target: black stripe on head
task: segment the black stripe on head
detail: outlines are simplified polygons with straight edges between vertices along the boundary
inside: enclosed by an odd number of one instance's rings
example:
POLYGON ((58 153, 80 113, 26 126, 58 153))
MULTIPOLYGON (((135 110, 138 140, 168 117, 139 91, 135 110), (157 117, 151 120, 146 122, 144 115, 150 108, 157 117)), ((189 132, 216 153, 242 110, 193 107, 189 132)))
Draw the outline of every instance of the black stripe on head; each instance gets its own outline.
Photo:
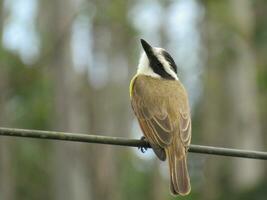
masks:
POLYGON ((148 55, 149 62, 151 67, 154 72, 162 77, 162 78, 171 80, 175 80, 175 78, 170 75, 170 74, 166 72, 163 65, 162 64, 154 54, 153 54, 149 56, 148 55))
MULTIPOLYGON (((153 51, 153 47, 150 46, 145 40, 141 39, 141 43, 144 50, 149 60, 150 65, 153 71, 157 74, 161 76, 162 78, 171 80, 175 80, 175 78, 170 75, 170 74, 166 72, 163 65, 162 64, 155 55, 153 51)), ((163 51, 163 55, 166 60, 168 61, 175 72, 176 74, 177 68, 175 64, 174 61, 169 54, 165 51, 163 51)))
POLYGON ((175 62, 171 56, 167 51, 163 51, 162 54, 164 57, 169 63, 175 73, 177 74, 177 67, 175 63, 175 62))

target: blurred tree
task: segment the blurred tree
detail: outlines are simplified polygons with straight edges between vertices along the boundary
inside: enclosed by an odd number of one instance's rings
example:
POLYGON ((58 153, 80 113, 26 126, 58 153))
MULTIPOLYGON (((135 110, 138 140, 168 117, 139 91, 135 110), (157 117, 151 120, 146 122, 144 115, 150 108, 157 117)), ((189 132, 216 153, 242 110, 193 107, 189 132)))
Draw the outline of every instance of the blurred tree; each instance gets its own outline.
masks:
MULTIPOLYGON (((12 166, 11 157, 11 149, 9 144, 11 139, 9 138, 0 138, 0 200, 9 199, 14 199, 14 178, 12 175, 12 171, 11 164, 12 166)), ((7 98, 8 94, 8 90, 9 88, 7 78, 8 73, 7 71, 5 60, 3 59, 6 53, 0 44, 0 63, 0 92, 1 90, 0 99, 0 124, 7 124, 8 122, 7 116, 5 110, 5 102, 7 98)), ((4 17, 3 11, 4 13, 3 6, 3 1, 0 1, 0 38, 2 38, 2 34, 4 17)))
MULTIPOLYGON (((267 9, 267 5, 265 1, 261 0, 259 0, 254 2, 255 14, 255 33, 254 31, 253 39, 256 51, 255 56, 256 54, 257 62, 257 67, 258 71, 257 76, 257 81, 260 93, 259 92, 260 97, 259 104, 260 108, 261 124, 262 127, 261 130, 267 130, 267 124, 265 118, 266 120, 267 114, 267 109, 266 105, 267 99, 267 59, 266 55, 267 49, 267 20, 265 20, 267 16, 267 13, 264 11, 267 9)), ((267 135, 263 133, 263 140, 261 140, 265 142, 265 148, 267 145, 267 135)))
MULTIPOLYGON (((202 118, 204 136, 203 143, 217 145, 226 145, 249 149, 261 149, 262 145, 262 139, 259 121, 259 116, 257 104, 258 98, 258 92, 256 82, 256 67, 255 53, 253 47, 252 36, 254 32, 254 22, 252 6, 250 1, 237 1, 233 2, 227 1, 220 2, 204 1, 206 8, 206 22, 204 28, 208 54, 208 60, 204 80, 204 87, 202 118)), ((203 194, 204 199, 218 199, 229 195, 229 192, 236 194, 241 191, 253 187, 259 180, 263 173, 262 165, 256 161, 236 159, 227 161, 221 159, 216 162, 211 158, 207 164, 206 189, 203 194)))
MULTIPOLYGON (((173 3, 173 1, 127 1, 119 0, 113 1, 63 0, 39 1, 38 19, 32 26, 37 26, 41 45, 40 54, 33 65, 25 64, 17 52, 0 45, 0 120, 1 126, 56 130, 130 137, 134 117, 130 107, 128 88, 128 84, 136 69, 140 47, 137 39, 147 31, 148 40, 156 39, 165 47, 173 29, 169 25, 185 26, 175 13, 179 7, 180 18, 185 18, 190 11, 190 3, 179 6, 179 2, 195 2, 186 0, 173 3), (76 53, 80 55, 79 66, 75 62, 73 37, 78 39, 82 44, 76 53), (133 27, 137 23, 142 24, 138 28, 139 32, 133 27), (84 32, 75 36, 75 31, 84 32), (161 14, 156 20, 152 17, 161 14)), ((198 143, 254 149, 260 149, 263 142, 267 145, 266 136, 261 134, 267 127, 265 120, 267 113, 266 105, 267 95, 267 40, 266 3, 262 0, 252 2, 248 0, 238 1, 201 1, 205 9, 205 18, 201 28, 206 47, 207 57, 205 72, 203 77, 204 87, 203 99, 199 103, 194 116, 193 140, 198 143)), ((157 160, 144 160, 138 157, 129 150, 115 147, 62 142, 48 142, 25 139, 5 138, 0 137, 0 199, 117 199, 171 199, 168 189, 168 182, 161 175, 162 169, 157 160)), ((266 172, 262 168, 263 164, 255 161, 212 157, 206 162, 205 181, 194 181, 196 170, 192 171, 192 193, 187 199, 243 199, 266 198, 266 172)), ((10 14, 3 5, 15 4, 16 12, 23 12, 26 4, 22 1, 0 1, 0 35, 2 39, 6 24, 12 23, 10 14)), ((198 160, 193 160, 197 164, 195 168, 199 168, 198 160)))
MULTIPOLYGON (((87 85, 86 76, 77 75, 73 68, 70 41, 72 25, 75 18, 79 11, 75 9, 75 2, 58 0, 53 3, 49 2, 42 2, 40 6, 43 8, 39 17, 42 24, 40 27, 45 43, 44 57, 50 59, 44 66, 44 72, 50 76, 54 86, 53 91, 53 96, 52 100, 54 104, 53 129, 77 132, 86 132, 88 129, 87 123, 88 119, 86 115, 87 111, 86 99, 87 91, 85 87, 87 85)), ((54 199, 91 199, 89 176, 88 178, 87 167, 84 162, 85 158, 83 152, 85 145, 79 144, 61 143, 55 142, 53 145, 54 152, 53 167, 55 169, 51 175, 51 179, 53 187, 54 199)))
MULTIPOLYGON (((128 84, 124 84, 128 79, 128 68, 132 62, 131 58, 132 52, 131 45, 133 29, 129 23, 127 15, 129 10, 130 2, 120 0, 111 2, 112 4, 93 0, 93 4, 96 9, 95 14, 92 19, 92 36, 93 46, 92 51, 93 61, 89 67, 90 97, 88 108, 90 117, 90 132, 100 131, 110 136, 127 136, 129 129, 129 112, 128 84), (116 46, 116 51, 113 50, 116 46)), ((123 196, 126 191, 122 191, 120 184, 121 180, 119 171, 121 162, 128 162, 120 159, 123 154, 118 148, 106 147, 100 148, 98 147, 93 147, 91 152, 90 165, 91 163, 90 171, 93 176, 92 183, 92 190, 94 193, 94 199, 124 199, 123 196)))

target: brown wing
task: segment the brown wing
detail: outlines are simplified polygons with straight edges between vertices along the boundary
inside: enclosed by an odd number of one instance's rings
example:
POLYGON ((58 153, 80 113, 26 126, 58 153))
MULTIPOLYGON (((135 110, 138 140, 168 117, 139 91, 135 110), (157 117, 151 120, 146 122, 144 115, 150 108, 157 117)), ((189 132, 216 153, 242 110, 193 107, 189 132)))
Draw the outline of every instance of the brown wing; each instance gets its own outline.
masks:
POLYGON ((189 146, 191 141, 191 121, 190 112, 189 108, 182 110, 181 108, 179 112, 180 113, 179 122, 179 128, 180 138, 182 142, 183 145, 188 149, 189 146))
POLYGON ((163 148, 170 144, 172 140, 173 135, 172 133, 174 129, 172 124, 169 118, 167 111, 163 109, 159 110, 156 105, 151 106, 145 102, 139 94, 135 91, 132 97, 132 106, 138 119, 140 125, 144 133, 144 134, 149 141, 156 145, 158 145, 163 148))

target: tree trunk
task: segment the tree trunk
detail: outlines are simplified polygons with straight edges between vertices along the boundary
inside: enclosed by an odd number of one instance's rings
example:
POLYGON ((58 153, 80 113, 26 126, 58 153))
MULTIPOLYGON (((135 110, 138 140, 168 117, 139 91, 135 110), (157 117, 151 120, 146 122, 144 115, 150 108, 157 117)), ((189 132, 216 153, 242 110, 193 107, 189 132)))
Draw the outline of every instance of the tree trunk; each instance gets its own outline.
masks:
MULTIPOLYGON (((261 140, 257 101, 258 95, 255 76, 256 72, 254 54, 251 42, 251 36, 254 30, 254 24, 251 5, 250 1, 239 1, 231 2, 225 1, 220 3, 209 1, 205 3, 207 18, 205 28, 206 34, 206 41, 208 53, 208 59, 204 82, 203 116, 201 117, 203 126, 203 133, 207 133, 204 143, 209 144, 248 149, 261 149, 261 140)), ((244 189, 253 185, 258 182, 263 171, 258 162, 251 160, 234 159, 231 161, 209 159, 207 163, 207 174, 204 195, 204 199, 214 199, 223 194, 221 188, 225 188, 225 190, 244 189)))
MULTIPOLYGON (((10 200, 14 199, 14 189, 15 187, 14 182, 14 178, 12 174, 11 159, 12 155, 11 154, 10 142, 10 138, 1 137, 0 140, 0 200, 10 199, 10 200)), ((0 124, 2 125, 7 124, 8 120, 8 117, 5 112, 5 101, 7 97, 8 85, 7 76, 8 74, 6 70, 5 63, 4 59, 1 59, 0 70, 0 92, 1 90, 0 98, 0 124)), ((4 1, 0 0, 0 38, 2 38, 3 29, 4 21, 4 12, 3 5, 4 1)), ((0 55, 4 55, 4 51, 2 47, 2 44, 0 44, 0 55)))
MULTIPOLYGON (((77 75, 72 65, 72 59, 70 41, 70 36, 74 18, 77 12, 75 2, 61 0, 57 0, 53 3, 49 2, 42 2, 43 13, 44 17, 41 17, 41 19, 44 30, 47 34, 45 38, 48 40, 46 48, 51 50, 53 52, 51 60, 47 65, 45 69, 46 73, 49 73, 54 83, 54 102, 55 112, 53 122, 53 129, 61 131, 80 132, 86 133, 88 130, 87 123, 88 119, 86 114, 87 108, 86 102, 85 100, 87 92, 85 88, 87 76, 77 75)), ((78 143, 74 144, 66 142, 54 142, 54 153, 53 166, 54 172, 51 179, 53 181, 54 195, 54 199, 60 200, 75 199, 87 200, 91 198, 90 182, 90 178, 88 174, 88 167, 85 162, 84 148, 88 146, 88 145, 78 143)), ((47 56, 46 52, 43 53, 47 56)))

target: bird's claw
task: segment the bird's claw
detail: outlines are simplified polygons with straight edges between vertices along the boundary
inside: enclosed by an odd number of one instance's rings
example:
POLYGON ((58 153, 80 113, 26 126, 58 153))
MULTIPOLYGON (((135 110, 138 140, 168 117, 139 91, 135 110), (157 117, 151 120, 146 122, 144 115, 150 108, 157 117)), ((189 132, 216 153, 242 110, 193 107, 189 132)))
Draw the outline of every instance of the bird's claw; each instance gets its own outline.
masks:
POLYGON ((147 151, 147 147, 138 147, 138 149, 140 149, 142 153, 145 153, 147 151))
MULTIPOLYGON (((146 147, 141 146, 137 148, 140 149, 142 153, 145 153, 146 152, 148 148, 146 147)), ((140 140, 145 141, 147 142, 146 138, 143 136, 140 138, 140 140)))

